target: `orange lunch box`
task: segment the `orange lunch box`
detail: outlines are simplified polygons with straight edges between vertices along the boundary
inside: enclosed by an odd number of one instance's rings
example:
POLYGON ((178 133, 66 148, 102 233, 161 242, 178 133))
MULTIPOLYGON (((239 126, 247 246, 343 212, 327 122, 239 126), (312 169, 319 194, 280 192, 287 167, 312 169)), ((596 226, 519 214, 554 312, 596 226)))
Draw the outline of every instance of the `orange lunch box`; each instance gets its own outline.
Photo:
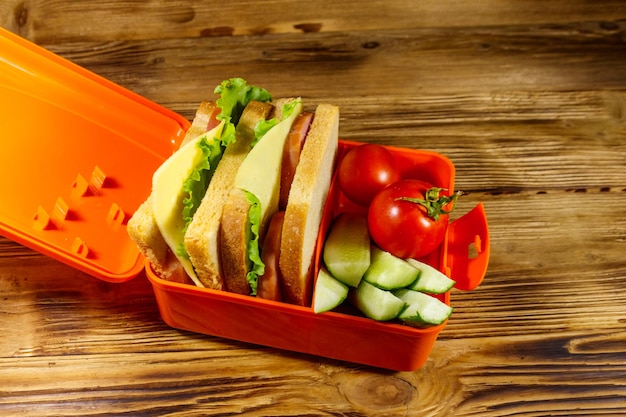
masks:
MULTIPOLYGON (((166 281, 156 276, 126 233, 126 221, 149 194, 153 171, 177 148, 189 124, 185 118, 7 31, 0 28, 0 99, 2 146, 0 157, 0 234, 100 279, 112 282, 124 282, 145 271, 153 287, 162 319, 173 327, 225 338, 400 371, 416 370, 424 364, 445 324, 423 329, 395 323, 385 323, 338 311, 316 314, 309 308, 166 281)), ((450 223, 444 243, 424 260, 457 281, 456 289, 470 290, 479 285, 485 274, 489 257, 489 236, 483 204, 478 204, 473 210, 450 223)), ((444 156, 433 152, 390 147, 406 177, 420 178, 454 191, 454 165, 444 156)), ((314 262, 315 273, 320 267, 322 242, 334 217, 344 211, 358 210, 342 194, 334 179, 327 199, 314 262)), ((358 142, 339 141, 338 160, 358 142)), ((450 298, 447 292, 440 298, 449 304, 450 298)))

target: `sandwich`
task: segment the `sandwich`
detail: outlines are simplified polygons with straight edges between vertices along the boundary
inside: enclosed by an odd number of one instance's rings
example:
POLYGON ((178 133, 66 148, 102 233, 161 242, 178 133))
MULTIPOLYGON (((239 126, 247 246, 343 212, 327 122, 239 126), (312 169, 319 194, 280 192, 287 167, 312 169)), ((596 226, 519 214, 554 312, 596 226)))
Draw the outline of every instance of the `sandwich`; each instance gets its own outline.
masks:
POLYGON ((146 200, 140 205, 127 224, 128 234, 138 247, 140 252, 148 259, 155 273, 164 279, 182 282, 192 282, 197 286, 221 289, 220 280, 205 279, 197 274, 184 243, 184 237, 191 221, 202 204, 209 185, 218 172, 217 168, 224 157, 231 145, 251 142, 250 133, 258 121, 265 118, 271 111, 271 95, 264 89, 247 85, 244 79, 233 78, 225 81, 215 88, 215 93, 221 95, 214 103, 204 102, 200 104, 193 121, 181 143, 181 147, 159 167, 153 176, 152 191, 146 200))
POLYGON ((152 192, 128 223, 129 234, 149 260, 155 272, 165 279, 183 281, 189 278, 195 285, 303 305, 310 304, 312 289, 312 270, 314 250, 337 150, 339 113, 337 107, 322 103, 312 112, 305 112, 301 98, 281 99, 271 103, 265 90, 246 86, 247 92, 234 94, 228 89, 234 84, 246 84, 242 79, 230 79, 215 90, 222 97, 216 101, 217 111, 205 103, 201 105, 180 149, 154 173, 152 192), (232 103, 231 126, 222 118, 224 102, 232 103), (200 180, 186 178, 199 177, 189 166, 202 166, 206 175, 200 180), (220 145, 201 152, 193 148, 206 146, 205 142, 216 142, 220 145), (226 128, 231 131, 232 140, 222 141, 226 128), (225 100, 224 92, 239 98, 225 100))
POLYGON ((338 107, 326 104, 319 104, 314 113, 302 112, 301 98, 276 101, 276 118, 281 121, 267 134, 276 133, 260 141, 241 166, 234 187, 223 211, 221 233, 221 251, 225 284, 229 291, 285 301, 292 304, 309 305, 311 296, 313 255, 323 210, 330 183, 338 139, 338 107))

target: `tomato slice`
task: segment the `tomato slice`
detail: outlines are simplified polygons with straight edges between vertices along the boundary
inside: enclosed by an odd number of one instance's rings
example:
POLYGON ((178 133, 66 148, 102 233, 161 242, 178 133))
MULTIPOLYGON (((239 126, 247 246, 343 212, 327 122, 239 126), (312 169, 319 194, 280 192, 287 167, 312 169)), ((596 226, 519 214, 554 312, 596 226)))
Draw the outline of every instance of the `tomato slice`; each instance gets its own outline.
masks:
POLYGON ((217 116, 221 113, 221 109, 215 105, 213 108, 208 121, 206 129, 207 132, 211 130, 221 123, 217 120, 217 116))
POLYGON ((167 256, 166 267, 168 271, 168 280, 172 282, 187 284, 196 286, 195 284, 189 276, 181 264, 173 253, 168 248, 167 256))
POLYGON ((282 289, 281 291, 282 280, 279 269, 279 255, 281 240, 282 229, 284 218, 284 211, 280 211, 272 216, 267 232, 265 236, 261 252, 261 258, 265 266, 265 271, 263 275, 259 276, 257 287, 257 297, 271 300, 282 301, 282 289))
POLYGON ((297 165, 298 165, 301 151, 314 116, 313 113, 304 112, 297 117, 292 126, 284 146, 283 153, 281 171, 281 178, 279 204, 279 209, 282 210, 286 209, 289 193, 297 165))

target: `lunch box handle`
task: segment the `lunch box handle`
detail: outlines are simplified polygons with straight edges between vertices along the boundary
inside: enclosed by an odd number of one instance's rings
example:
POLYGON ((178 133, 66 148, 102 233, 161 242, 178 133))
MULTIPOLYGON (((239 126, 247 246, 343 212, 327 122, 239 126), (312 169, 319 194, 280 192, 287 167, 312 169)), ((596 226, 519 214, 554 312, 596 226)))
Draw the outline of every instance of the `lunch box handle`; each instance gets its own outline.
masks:
POLYGON ((486 216, 483 204, 479 203, 472 210, 461 217, 450 223, 448 234, 448 248, 447 259, 451 278, 456 281, 455 288, 468 291, 477 287, 482 281, 487 269, 490 252, 490 242, 486 216))

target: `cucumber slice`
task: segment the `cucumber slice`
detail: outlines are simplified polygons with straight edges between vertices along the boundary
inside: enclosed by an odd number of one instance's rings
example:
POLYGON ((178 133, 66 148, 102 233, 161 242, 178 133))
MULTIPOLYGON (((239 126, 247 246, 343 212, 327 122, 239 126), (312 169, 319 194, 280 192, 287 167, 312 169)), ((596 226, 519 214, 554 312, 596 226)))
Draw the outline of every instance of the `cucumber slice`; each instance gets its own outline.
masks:
POLYGON ((396 318, 405 307, 406 303, 390 292, 379 288, 363 280, 356 290, 351 290, 349 301, 367 317, 379 321, 387 321, 396 318))
POLYGON ((344 213, 337 217, 332 225, 324 246, 323 256, 324 262, 328 270, 333 277, 351 287, 358 287, 363 275, 370 265, 370 239, 367 224, 367 218, 363 215, 344 213))
POLYGON ((447 292, 454 286, 456 282, 435 268, 425 263, 413 259, 409 259, 406 261, 420 271, 419 276, 412 284, 407 287, 412 290, 435 294, 439 294, 447 292))
POLYGON ((347 298, 349 290, 348 286, 332 277, 326 270, 320 269, 316 282, 315 289, 315 293, 313 301, 313 309, 315 313, 320 313, 331 310, 339 305, 347 298))
POLYGON ((449 306, 438 299, 427 294, 407 289, 401 289, 393 292, 395 296, 406 303, 407 307, 399 314, 398 318, 408 324, 420 327, 439 325, 449 318, 453 309, 449 306))
POLYGON ((403 288, 411 284, 418 278, 420 271, 406 261, 376 247, 372 245, 371 252, 371 265, 365 273, 363 279, 372 284, 380 288, 388 290, 403 288))

